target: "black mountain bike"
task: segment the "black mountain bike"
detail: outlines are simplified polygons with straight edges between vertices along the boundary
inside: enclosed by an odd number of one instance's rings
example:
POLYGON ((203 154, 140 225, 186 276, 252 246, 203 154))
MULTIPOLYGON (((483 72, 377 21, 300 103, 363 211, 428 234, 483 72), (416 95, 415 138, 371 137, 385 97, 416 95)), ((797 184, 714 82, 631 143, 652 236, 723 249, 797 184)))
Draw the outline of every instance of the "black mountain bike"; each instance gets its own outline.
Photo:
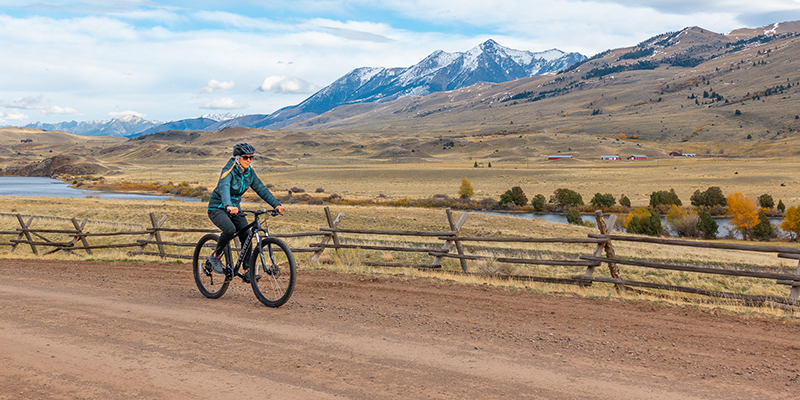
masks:
POLYGON ((278 307, 287 302, 293 292, 296 278, 296 265, 291 251, 284 241, 269 235, 266 226, 262 226, 259 217, 264 214, 279 215, 276 210, 249 211, 240 209, 239 212, 254 214, 254 221, 236 233, 236 237, 243 231, 249 231, 247 238, 242 245, 236 264, 232 263, 232 253, 229 244, 220 257, 224 266, 224 273, 218 273, 213 270, 207 259, 213 254, 220 236, 214 234, 207 234, 200 239, 195 248, 193 259, 193 274, 198 289, 205 297, 217 299, 225 293, 234 277, 239 277, 244 281, 250 283, 257 298, 265 305, 271 307, 278 307), (256 248, 251 246, 255 238, 256 248), (245 271, 239 272, 242 265, 245 271))

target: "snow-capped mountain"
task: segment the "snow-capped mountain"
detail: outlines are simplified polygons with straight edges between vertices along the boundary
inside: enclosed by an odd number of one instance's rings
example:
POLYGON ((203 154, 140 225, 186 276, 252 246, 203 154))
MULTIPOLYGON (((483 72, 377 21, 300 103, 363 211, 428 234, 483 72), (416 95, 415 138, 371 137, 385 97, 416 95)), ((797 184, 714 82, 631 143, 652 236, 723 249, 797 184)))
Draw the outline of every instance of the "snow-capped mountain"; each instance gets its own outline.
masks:
POLYGON ((25 126, 29 128, 64 131, 89 136, 135 136, 169 130, 196 130, 213 131, 232 126, 260 128, 281 128, 303 119, 315 117, 340 105, 373 102, 386 102, 409 96, 423 96, 436 92, 463 88, 481 81, 499 83, 565 69, 587 58, 579 53, 568 53, 555 49, 537 53, 507 48, 490 39, 466 52, 448 53, 440 50, 431 54, 417 64, 407 68, 360 67, 343 76, 297 105, 283 108, 271 114, 236 115, 232 114, 207 114, 197 118, 165 122, 147 121, 133 115, 109 121, 66 122, 53 124, 35 122, 25 126))
POLYGON ((87 136, 128 136, 143 131, 160 124, 160 122, 147 120, 137 116, 130 115, 105 121, 101 120, 85 121, 79 122, 75 121, 55 123, 48 123, 36 122, 24 126, 27 128, 62 131, 87 136))
POLYGON ((279 128, 305 118, 316 116, 341 105, 369 102, 385 102, 408 96, 422 96, 435 92, 457 89, 469 86, 481 81, 499 83, 565 69, 587 58, 579 53, 568 53, 555 49, 537 53, 507 48, 490 39, 466 52, 449 53, 439 50, 428 56, 417 64, 407 68, 394 68, 364 67, 355 69, 319 91, 298 105, 284 108, 270 115, 247 116, 226 121, 213 127, 219 129, 229 126, 245 126, 261 128, 279 128))

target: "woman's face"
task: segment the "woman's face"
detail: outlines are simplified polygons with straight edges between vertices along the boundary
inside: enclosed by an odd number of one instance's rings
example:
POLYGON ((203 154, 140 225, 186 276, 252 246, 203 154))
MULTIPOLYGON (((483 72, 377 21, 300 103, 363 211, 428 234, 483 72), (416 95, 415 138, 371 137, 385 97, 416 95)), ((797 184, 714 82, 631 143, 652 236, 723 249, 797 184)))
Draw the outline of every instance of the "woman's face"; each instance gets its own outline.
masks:
POLYGON ((246 155, 240 156, 239 161, 240 165, 245 169, 246 169, 251 165, 254 155, 250 154, 251 155, 246 155))

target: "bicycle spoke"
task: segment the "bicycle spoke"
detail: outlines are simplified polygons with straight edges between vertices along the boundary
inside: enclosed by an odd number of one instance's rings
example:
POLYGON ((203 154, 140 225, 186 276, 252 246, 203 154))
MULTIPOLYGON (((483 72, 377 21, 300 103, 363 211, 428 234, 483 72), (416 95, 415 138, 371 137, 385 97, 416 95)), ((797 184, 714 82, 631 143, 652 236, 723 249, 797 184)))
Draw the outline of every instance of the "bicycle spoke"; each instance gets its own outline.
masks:
POLYGON ((276 238, 269 237, 262 240, 261 250, 253 254, 255 268, 253 273, 261 276, 251 280, 254 292, 261 302, 268 306, 276 307, 285 303, 291 295, 295 284, 296 272, 294 259, 288 247, 285 243, 276 238))

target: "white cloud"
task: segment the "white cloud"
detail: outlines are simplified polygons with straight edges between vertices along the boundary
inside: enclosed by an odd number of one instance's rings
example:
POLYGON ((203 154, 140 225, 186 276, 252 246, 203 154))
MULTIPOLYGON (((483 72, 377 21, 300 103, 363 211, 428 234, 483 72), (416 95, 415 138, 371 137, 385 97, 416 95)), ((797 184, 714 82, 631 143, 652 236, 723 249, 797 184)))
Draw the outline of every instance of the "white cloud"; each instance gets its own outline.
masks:
POLYGON ((318 91, 319 87, 296 77, 278 76, 272 76, 265 78, 264 82, 256 89, 260 91, 280 93, 312 93, 318 91))
POLYGON ((130 110, 125 110, 127 111, 113 112, 109 112, 107 115, 110 117, 115 118, 119 118, 127 116, 134 116, 142 118, 146 118, 146 114, 130 110))
POLYGON ((61 114, 78 114, 78 111, 70 107, 51 106, 41 110, 42 114, 50 115, 61 114))
POLYGON ((210 79, 207 84, 200 89, 201 94, 202 93, 225 92, 235 87, 235 82, 231 80, 232 81, 218 81, 214 79, 210 79))
POLYGON ((247 108, 248 104, 236 102, 233 98, 225 97, 206 103, 199 108, 206 109, 240 109, 247 108))
POLYGON ((6 113, 0 112, 0 122, 17 121, 24 121, 29 119, 29 116, 21 112, 17 111, 11 111, 6 113))
POLYGON ((2 106, 7 108, 24 109, 41 109, 44 98, 43 94, 36 96, 29 96, 18 98, 8 101, 3 101, 2 106))

